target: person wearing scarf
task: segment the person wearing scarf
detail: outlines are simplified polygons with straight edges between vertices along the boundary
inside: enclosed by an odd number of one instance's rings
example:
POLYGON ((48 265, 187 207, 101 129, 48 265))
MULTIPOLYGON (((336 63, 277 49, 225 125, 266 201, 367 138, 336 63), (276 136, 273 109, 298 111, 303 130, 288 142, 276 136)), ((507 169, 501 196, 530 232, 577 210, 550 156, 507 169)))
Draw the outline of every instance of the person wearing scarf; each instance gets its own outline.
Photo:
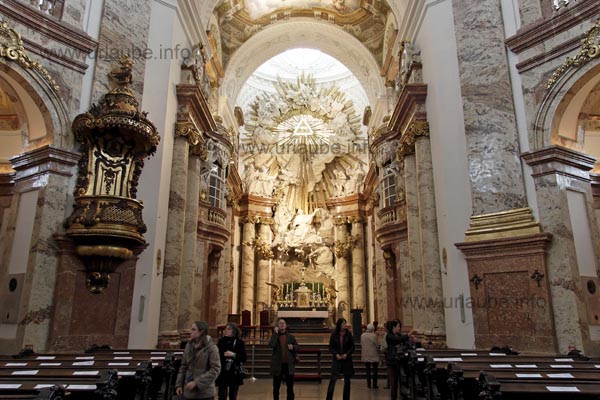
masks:
POLYGON ((177 396, 187 399, 214 400, 215 381, 221 369, 221 364, 218 349, 208 334, 208 324, 203 321, 195 321, 190 328, 190 340, 185 347, 175 387, 177 396))
POLYGON ((331 377, 327 391, 327 395, 326 400, 333 400, 333 396, 337 379, 343 374, 344 378, 343 400, 350 400, 351 376, 355 375, 352 358, 352 354, 355 348, 353 336, 347 329, 347 321, 342 318, 337 320, 335 329, 331 335, 329 343, 329 349, 333 357, 331 371, 331 377))

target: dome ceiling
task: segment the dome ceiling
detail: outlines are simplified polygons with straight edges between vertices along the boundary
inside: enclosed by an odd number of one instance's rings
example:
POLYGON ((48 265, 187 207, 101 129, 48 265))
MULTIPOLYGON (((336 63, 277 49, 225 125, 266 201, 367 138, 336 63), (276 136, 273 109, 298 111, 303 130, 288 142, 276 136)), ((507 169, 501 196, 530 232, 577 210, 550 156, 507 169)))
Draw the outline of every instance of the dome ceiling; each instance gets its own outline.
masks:
POLYGON ((224 2, 216 8, 221 36, 222 64, 226 67, 233 53, 256 33, 276 23, 298 19, 317 21, 325 24, 337 26, 355 37, 369 50, 376 60, 382 60, 386 21, 389 10, 386 2, 370 0, 232 0, 224 2))

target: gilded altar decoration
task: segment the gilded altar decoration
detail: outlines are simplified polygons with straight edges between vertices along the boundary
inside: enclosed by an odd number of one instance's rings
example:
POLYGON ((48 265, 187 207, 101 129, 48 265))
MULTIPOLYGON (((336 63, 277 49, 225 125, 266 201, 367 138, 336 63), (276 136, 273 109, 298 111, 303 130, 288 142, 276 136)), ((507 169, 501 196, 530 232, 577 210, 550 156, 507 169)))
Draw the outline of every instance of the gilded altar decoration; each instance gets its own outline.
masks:
POLYGON ((578 68, 586 64, 593 59, 600 56, 600 18, 596 23, 596 25, 589 30, 581 41, 582 45, 580 50, 576 56, 572 58, 568 57, 563 65, 556 70, 548 81, 546 85, 547 90, 551 89, 564 74, 571 68, 578 68))
POLYGON ((144 234, 147 229, 142 219, 142 203, 136 199, 138 181, 146 158, 154 154, 160 139, 156 129, 145 113, 138 110, 138 103, 129 87, 132 80, 131 71, 133 62, 125 57, 110 75, 116 86, 102 98, 98 105, 94 104, 88 112, 79 115, 74 119, 72 127, 76 140, 81 144, 78 178, 74 194, 75 200, 73 214, 65 221, 66 235, 76 244, 76 253, 84 261, 88 275, 88 288, 94 293, 100 292, 108 285, 110 273, 114 272, 117 266, 141 250, 145 244, 144 234))
POLYGON ((10 27, 7 21, 0 21, 0 57, 16 62, 24 69, 30 69, 36 71, 54 90, 58 90, 59 86, 51 76, 47 69, 37 62, 32 60, 25 52, 21 36, 10 27))
POLYGON ((340 258, 345 257, 348 253, 356 244, 358 239, 354 236, 348 235, 344 241, 340 240, 336 240, 334 244, 335 253, 336 257, 340 258))

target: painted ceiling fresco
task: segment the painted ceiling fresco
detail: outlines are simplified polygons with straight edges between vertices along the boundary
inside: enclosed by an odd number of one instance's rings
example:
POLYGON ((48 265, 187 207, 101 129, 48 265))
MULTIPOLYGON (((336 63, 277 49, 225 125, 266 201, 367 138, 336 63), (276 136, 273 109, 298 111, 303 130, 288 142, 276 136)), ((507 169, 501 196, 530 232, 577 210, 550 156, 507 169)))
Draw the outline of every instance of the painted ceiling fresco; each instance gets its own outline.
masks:
POLYGON ((330 24, 335 24, 361 41, 378 60, 382 59, 383 48, 386 20, 389 10, 386 2, 378 0, 232 0, 223 2, 216 10, 221 37, 222 64, 225 68, 232 54, 245 42, 255 34, 272 24, 289 20, 295 18, 308 18, 330 24))

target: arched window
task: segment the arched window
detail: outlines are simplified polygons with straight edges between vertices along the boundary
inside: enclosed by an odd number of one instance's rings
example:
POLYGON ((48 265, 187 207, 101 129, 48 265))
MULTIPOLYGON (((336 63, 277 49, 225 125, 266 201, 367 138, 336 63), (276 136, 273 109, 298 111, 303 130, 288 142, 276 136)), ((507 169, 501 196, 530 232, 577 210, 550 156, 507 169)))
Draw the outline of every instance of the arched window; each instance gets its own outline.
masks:
POLYGON ((223 208, 225 194, 224 190, 225 186, 226 172, 225 168, 222 167, 218 161, 214 161, 210 174, 209 187, 209 201, 211 206, 217 208, 223 208))
POLYGON ((381 191, 383 199, 383 207, 390 207, 394 205, 396 194, 395 181, 396 183, 396 173, 391 166, 387 165, 388 166, 384 166, 383 171, 382 178, 380 182, 381 191))

